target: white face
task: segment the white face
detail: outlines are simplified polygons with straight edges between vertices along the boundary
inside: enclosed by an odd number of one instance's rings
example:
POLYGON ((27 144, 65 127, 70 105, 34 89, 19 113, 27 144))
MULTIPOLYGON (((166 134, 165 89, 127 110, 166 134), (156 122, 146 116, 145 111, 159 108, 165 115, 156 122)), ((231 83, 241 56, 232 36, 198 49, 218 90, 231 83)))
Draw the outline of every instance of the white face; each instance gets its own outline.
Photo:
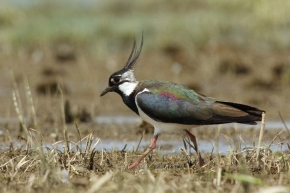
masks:
POLYGON ((138 84, 138 82, 125 82, 123 83, 118 86, 119 90, 123 91, 121 92, 123 93, 127 96, 129 96, 135 89, 138 84))
POLYGON ((118 74, 112 75, 109 81, 109 86, 112 87, 117 86, 122 93, 124 93, 124 95, 129 96, 135 89, 138 83, 135 78, 133 71, 133 70, 130 69, 122 74, 118 74))
POLYGON ((128 71, 122 74, 121 77, 121 81, 126 80, 126 81, 135 82, 136 80, 134 75, 133 70, 128 70, 128 71))
POLYGON ((113 76, 112 75, 109 81, 109 85, 117 85, 122 82, 135 82, 136 80, 134 75, 133 70, 130 70, 126 71, 126 72, 122 74, 118 74, 113 76))

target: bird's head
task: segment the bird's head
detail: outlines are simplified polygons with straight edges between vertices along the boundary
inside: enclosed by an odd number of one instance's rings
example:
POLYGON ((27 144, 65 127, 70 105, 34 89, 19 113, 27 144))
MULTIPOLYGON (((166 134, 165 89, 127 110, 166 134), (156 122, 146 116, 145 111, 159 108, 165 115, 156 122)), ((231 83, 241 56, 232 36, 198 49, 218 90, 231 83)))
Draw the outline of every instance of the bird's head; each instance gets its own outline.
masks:
POLYGON ((139 49, 136 48, 136 41, 134 38, 134 43, 129 57, 124 67, 120 70, 112 74, 109 79, 108 86, 101 94, 100 96, 103 96, 109 92, 116 92, 120 94, 128 95, 133 91, 137 84, 137 82, 135 78, 133 68, 136 64, 140 55, 142 49, 143 43, 143 34, 142 37, 141 43, 139 49))

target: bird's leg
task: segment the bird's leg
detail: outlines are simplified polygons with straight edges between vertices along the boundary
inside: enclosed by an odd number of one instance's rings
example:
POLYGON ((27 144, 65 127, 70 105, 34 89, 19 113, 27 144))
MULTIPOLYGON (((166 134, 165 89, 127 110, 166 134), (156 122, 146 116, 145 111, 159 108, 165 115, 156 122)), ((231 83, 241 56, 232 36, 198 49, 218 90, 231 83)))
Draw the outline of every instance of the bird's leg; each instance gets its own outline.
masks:
POLYGON ((202 166, 205 164, 205 163, 202 157, 201 156, 200 151, 199 153, 198 146, 196 141, 196 137, 186 129, 185 131, 186 133, 189 137, 193 143, 194 144, 194 148, 198 155, 199 159, 199 165, 202 166))
POLYGON ((129 166, 129 169, 132 169, 138 166, 143 159, 156 147, 156 143, 158 138, 158 135, 154 135, 154 136, 149 147, 147 149, 138 160, 137 160, 132 164, 129 166))

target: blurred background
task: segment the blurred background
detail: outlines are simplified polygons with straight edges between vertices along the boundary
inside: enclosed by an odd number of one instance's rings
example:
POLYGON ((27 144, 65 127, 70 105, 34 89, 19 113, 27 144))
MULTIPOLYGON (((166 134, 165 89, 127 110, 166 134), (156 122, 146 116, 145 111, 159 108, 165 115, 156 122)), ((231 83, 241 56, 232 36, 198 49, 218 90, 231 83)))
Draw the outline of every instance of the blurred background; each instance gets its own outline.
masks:
POLYGON ((152 0, 136 1, 110 0, 14 0, 6 1, 0 0, 0 117, 16 117, 12 94, 12 90, 19 92, 18 105, 23 115, 28 116, 32 113, 28 90, 30 90, 37 116, 48 119, 59 116, 61 97, 58 85, 63 93, 67 113, 77 115, 84 120, 89 117, 115 115, 134 116, 133 112, 128 109, 117 94, 111 93, 100 99, 101 91, 106 88, 109 76, 114 72, 122 68, 128 57, 135 37, 140 45, 142 30, 144 35, 144 47, 135 72, 137 80, 152 79, 167 80, 185 85, 205 95, 224 100, 252 105, 267 111, 267 120, 279 120, 279 111, 286 121, 290 119, 290 4, 288 0, 271 1, 233 0, 164 0, 156 1, 152 0))

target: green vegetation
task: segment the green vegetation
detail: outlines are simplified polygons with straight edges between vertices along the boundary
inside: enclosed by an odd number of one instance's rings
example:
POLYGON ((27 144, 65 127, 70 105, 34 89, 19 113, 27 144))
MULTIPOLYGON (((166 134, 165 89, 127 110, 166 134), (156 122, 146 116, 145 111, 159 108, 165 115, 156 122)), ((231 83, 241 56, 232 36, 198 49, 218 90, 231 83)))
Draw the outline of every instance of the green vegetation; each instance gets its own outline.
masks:
POLYGON ((288 47, 290 40, 289 35, 290 17, 288 13, 288 9, 290 5, 287 0, 282 0, 277 2, 265 1, 244 1, 236 0, 232 1, 224 0, 214 1, 210 0, 204 1, 199 0, 193 1, 186 0, 181 3, 175 0, 165 1, 166 0, 156 2, 151 0, 140 2, 115 0, 117 1, 99 1, 95 3, 70 3, 70 1, 45 1, 32 6, 20 7, 10 5, 6 3, 1 4, 0 17, 0 21, 1 31, 0 42, 7 42, 24 46, 45 43, 54 43, 60 41, 67 41, 79 44, 88 44, 92 45, 112 41, 120 40, 126 43, 133 35, 138 37, 142 30, 146 36, 147 48, 157 48, 162 45, 172 43, 200 48, 204 46, 213 46, 221 44, 232 44, 236 46, 259 48, 266 47, 283 49, 288 47))

